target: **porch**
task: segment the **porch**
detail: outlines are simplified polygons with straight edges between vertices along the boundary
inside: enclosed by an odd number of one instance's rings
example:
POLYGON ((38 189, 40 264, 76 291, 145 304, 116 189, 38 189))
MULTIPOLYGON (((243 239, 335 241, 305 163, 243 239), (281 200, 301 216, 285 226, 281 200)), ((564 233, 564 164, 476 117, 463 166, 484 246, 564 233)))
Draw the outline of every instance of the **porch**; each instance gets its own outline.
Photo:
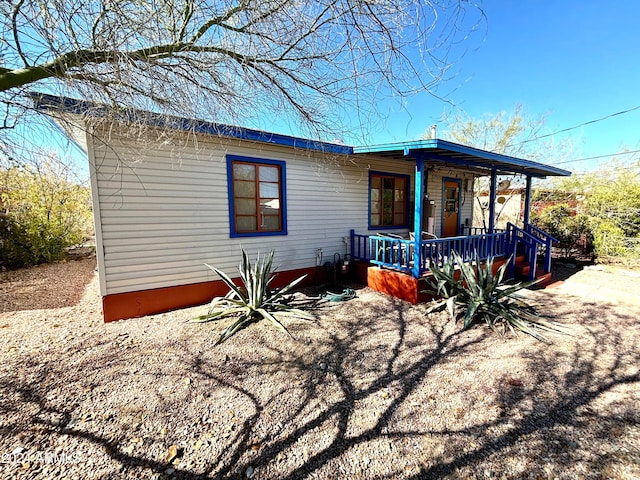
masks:
POLYGON ((351 231, 350 251, 352 259, 361 265, 360 271, 367 265, 366 284, 375 289, 416 303, 422 300, 421 291, 426 289, 425 277, 433 265, 441 266, 455 250, 465 262, 494 257, 496 269, 500 262, 509 261, 508 276, 513 277, 519 275, 531 280, 550 273, 552 245, 555 239, 530 224, 529 220, 532 179, 550 176, 568 176, 570 172, 545 164, 486 151, 434 138, 430 140, 354 148, 354 153, 366 156, 370 155, 393 162, 409 162, 414 165, 412 199, 403 183, 383 175, 371 179, 368 233, 351 231), (500 175, 517 175, 524 180, 524 194, 522 227, 509 222, 503 230, 496 228, 495 208, 500 175), (487 228, 473 228, 473 213, 468 200, 474 198, 473 180, 478 177, 488 177, 489 202, 489 215, 487 228))
POLYGON ((529 280, 550 278, 552 245, 558 240, 532 225, 528 224, 521 228, 509 222, 506 229, 491 233, 478 228, 469 229, 469 235, 441 238, 415 238, 414 234, 406 237, 393 233, 360 234, 351 229, 350 242, 351 257, 360 267, 356 267, 358 280, 373 289, 415 303, 429 300, 431 296, 423 291, 429 288, 426 280, 430 275, 430 268, 434 265, 441 267, 450 257, 454 250, 466 261, 485 260, 494 257, 494 271, 509 260, 508 273, 509 279, 518 277, 529 280))

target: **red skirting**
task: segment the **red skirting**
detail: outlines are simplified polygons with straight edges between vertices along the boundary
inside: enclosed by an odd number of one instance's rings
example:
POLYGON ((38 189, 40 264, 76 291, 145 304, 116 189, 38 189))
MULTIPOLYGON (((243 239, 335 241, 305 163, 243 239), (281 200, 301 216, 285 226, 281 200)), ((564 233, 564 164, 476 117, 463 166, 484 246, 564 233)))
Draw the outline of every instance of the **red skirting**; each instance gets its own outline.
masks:
POLYGON ((376 266, 371 266, 368 270, 367 279, 368 283, 368 287, 376 291, 387 294, 400 299, 405 300, 415 305, 429 300, 433 297, 424 291, 430 289, 424 278, 417 279, 406 273, 387 269, 380 268, 376 266))
MULTIPOLYGON (((369 266, 367 273, 367 283, 368 287, 376 291, 387 294, 414 304, 426 302, 431 300, 434 296, 429 292, 434 289, 426 282, 426 278, 433 277, 428 272, 418 279, 407 273, 390 269, 382 268, 375 266, 369 266)), ((500 266, 507 261, 503 258, 499 258, 494 261, 492 271, 495 274, 500 266)))
MULTIPOLYGON (((103 297, 103 311, 104 321, 108 322, 166 312, 177 309, 200 305, 207 303, 215 296, 223 296, 229 291, 228 287, 220 280, 186 285, 107 295, 103 297)), ((277 276, 271 284, 272 287, 277 288, 284 286, 306 273, 308 275, 298 286, 310 286, 314 283, 316 272, 314 268, 309 268, 281 272, 277 272, 277 276)), ((319 267, 318 282, 324 281, 324 270, 319 267)), ((238 279, 233 280, 237 283, 238 279)))

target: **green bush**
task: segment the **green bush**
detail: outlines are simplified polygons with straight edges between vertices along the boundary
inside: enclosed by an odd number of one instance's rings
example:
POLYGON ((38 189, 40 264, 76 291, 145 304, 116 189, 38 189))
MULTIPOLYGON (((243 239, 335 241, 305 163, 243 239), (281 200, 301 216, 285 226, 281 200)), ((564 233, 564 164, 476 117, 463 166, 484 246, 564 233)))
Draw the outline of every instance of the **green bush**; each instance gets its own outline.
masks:
POLYGON ((45 162, 36 169, 12 169, 0 171, 0 207, 2 211, 0 218, 0 262, 5 266, 20 267, 61 260, 65 257, 67 248, 80 243, 92 233, 90 198, 89 189, 69 181, 49 163, 45 162))
POLYGON ((594 219, 593 223, 594 247, 596 256, 601 259, 608 257, 624 257, 629 255, 625 245, 625 232, 611 221, 605 220, 594 219))
POLYGON ((563 257, 570 257, 583 248, 582 242, 584 238, 590 238, 591 234, 589 219, 586 215, 574 213, 568 204, 558 204, 549 206, 534 214, 531 220, 534 225, 548 233, 559 241, 558 247, 561 249, 563 257))

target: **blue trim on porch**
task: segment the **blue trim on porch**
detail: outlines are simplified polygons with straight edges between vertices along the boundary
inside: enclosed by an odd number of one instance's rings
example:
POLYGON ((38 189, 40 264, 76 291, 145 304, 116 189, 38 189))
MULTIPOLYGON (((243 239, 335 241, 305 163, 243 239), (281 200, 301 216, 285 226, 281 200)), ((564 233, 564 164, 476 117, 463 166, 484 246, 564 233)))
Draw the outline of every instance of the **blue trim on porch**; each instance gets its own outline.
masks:
POLYGON ((415 158, 422 156, 427 160, 432 160, 471 167, 494 168, 504 172, 521 173, 542 177, 549 175, 554 176, 569 176, 571 172, 556 167, 533 161, 487 151, 438 139, 423 140, 367 146, 353 147, 353 154, 379 154, 385 156, 393 155, 398 157, 415 158))
POLYGON ((415 191, 414 214, 414 231, 415 233, 413 242, 413 270, 412 274, 417 279, 420 275, 420 244, 423 228, 423 211, 424 195, 426 184, 426 174, 424 168, 424 161, 420 158, 416 158, 415 175, 415 191))
POLYGON ((551 268, 551 246, 557 240, 536 227, 527 224, 523 230, 509 222, 507 230, 495 233, 482 233, 473 235, 424 240, 418 241, 381 235, 372 235, 358 234, 351 229, 351 253, 353 260, 366 261, 383 268, 388 268, 405 272, 417 278, 428 272, 431 265, 441 266, 454 250, 461 255, 464 261, 476 261, 476 253, 481 261, 491 257, 510 258, 511 264, 509 269, 510 277, 514 277, 515 267, 515 258, 520 254, 524 255, 529 266, 528 279, 533 280, 536 276, 537 259, 542 250, 544 254, 543 273, 549 273, 551 268))
POLYGON ((495 208, 497 193, 497 173, 496 169, 492 169, 490 179, 489 204, 489 232, 492 233, 495 231, 495 208))

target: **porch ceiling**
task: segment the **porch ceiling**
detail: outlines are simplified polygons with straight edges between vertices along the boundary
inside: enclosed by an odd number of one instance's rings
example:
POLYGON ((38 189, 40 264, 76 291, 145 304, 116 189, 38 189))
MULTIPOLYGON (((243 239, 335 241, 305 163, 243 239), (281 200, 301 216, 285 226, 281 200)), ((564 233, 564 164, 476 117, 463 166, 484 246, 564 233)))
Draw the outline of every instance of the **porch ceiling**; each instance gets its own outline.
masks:
POLYGON ((566 170, 525 159, 495 153, 446 141, 438 139, 426 140, 358 147, 354 147, 354 154, 367 155, 373 155, 397 160, 414 161, 418 158, 422 158, 425 162, 446 165, 455 165, 490 171, 494 169, 502 173, 514 173, 528 175, 534 177, 561 176, 568 176, 572 173, 566 170))

